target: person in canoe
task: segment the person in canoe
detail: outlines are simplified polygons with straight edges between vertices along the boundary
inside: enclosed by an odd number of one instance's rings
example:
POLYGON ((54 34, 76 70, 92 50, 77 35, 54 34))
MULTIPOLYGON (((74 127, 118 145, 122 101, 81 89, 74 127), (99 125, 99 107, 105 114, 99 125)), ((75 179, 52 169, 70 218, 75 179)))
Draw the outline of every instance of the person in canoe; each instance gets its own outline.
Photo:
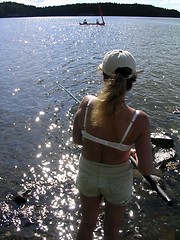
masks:
POLYGON ((104 199, 105 205, 104 228, 104 239, 109 240, 115 240, 119 239, 119 234, 125 210, 132 197, 133 173, 133 168, 130 159, 131 153, 135 157, 138 163, 138 168, 141 173, 145 175, 151 174, 153 169, 153 163, 151 142, 150 133, 150 122, 146 113, 142 111, 134 109, 128 105, 125 98, 126 94, 132 87, 137 78, 136 63, 134 58, 128 51, 120 50, 114 50, 106 53, 102 63, 99 68, 102 72, 104 87, 97 96, 88 95, 83 98, 76 113, 73 125, 73 138, 74 142, 82 146, 82 153, 79 160, 79 168, 76 183, 80 193, 82 217, 77 236, 77 240, 89 240, 93 238, 93 233, 99 213, 100 204, 104 199), (136 152, 132 151, 132 146, 136 148, 136 152))
POLYGON ((96 24, 99 25, 99 21, 100 20, 96 19, 96 24))
POLYGON ((83 24, 87 24, 87 20, 85 19, 84 18, 83 24))

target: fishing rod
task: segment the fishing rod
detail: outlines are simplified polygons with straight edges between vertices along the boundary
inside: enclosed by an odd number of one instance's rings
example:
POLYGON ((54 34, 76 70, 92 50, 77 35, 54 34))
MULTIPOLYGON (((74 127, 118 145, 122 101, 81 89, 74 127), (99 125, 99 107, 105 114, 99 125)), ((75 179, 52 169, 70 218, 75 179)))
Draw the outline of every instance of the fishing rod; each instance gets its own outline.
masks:
POLYGON ((69 91, 59 83, 57 84, 72 97, 76 102, 80 104, 80 101, 69 91))
MULTIPOLYGON (((169 206, 173 206, 173 202, 167 195, 155 180, 152 175, 143 175, 141 174, 151 186, 157 193, 166 203, 169 206)), ((137 162, 132 156, 130 156, 130 160, 132 164, 133 164, 136 169, 138 169, 137 162)))
MULTIPOLYGON (((173 202, 164 191, 159 185, 156 181, 152 175, 143 175, 141 174, 146 180, 150 185, 165 202, 168 206, 173 206, 173 202)), ((76 102, 80 104, 80 101, 69 91, 63 86, 60 83, 59 86, 71 96, 76 102)), ((138 169, 137 161, 131 156, 130 155, 130 160, 132 164, 133 164, 136 169, 138 169)))

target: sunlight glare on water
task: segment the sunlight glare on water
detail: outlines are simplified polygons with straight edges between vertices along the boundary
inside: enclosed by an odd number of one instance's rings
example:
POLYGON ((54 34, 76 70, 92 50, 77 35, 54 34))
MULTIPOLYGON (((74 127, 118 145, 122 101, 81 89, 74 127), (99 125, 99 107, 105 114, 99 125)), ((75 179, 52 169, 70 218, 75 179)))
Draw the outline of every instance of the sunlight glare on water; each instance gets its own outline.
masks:
MULTIPOLYGON (((131 106, 146 111, 149 115, 153 132, 168 133, 173 139, 175 144, 176 160, 168 163, 164 172, 165 190, 175 200, 175 205, 171 208, 164 203, 153 190, 142 184, 142 176, 135 170, 134 177, 133 199, 127 208, 123 225, 120 234, 122 240, 152 240, 177 240, 179 235, 179 148, 179 119, 180 115, 179 96, 179 89, 180 67, 179 63, 180 49, 179 41, 180 27, 179 19, 115 17, 106 17, 106 27, 79 26, 80 18, 25 18, 1 19, 0 30, 4 33, 0 35, 1 52, 0 59, 1 86, 0 90, 1 100, 0 104, 1 152, 0 165, 0 240, 24 239, 37 240, 50 240, 65 239, 74 240, 80 220, 80 203, 79 194, 75 184, 81 147, 74 144, 72 137, 73 118, 79 104, 60 86, 62 85, 80 101, 85 94, 97 94, 102 85, 102 78, 101 73, 97 68, 100 63, 105 52, 112 49, 126 49, 134 55, 137 61, 137 67, 144 70, 137 80, 132 91, 128 93, 127 100, 131 106), (12 200, 19 190, 29 191, 26 204, 19 206, 12 200)), ((94 236, 95 240, 103 239, 104 204, 102 204, 94 236)), ((162 151, 163 158, 168 154, 162 151)))

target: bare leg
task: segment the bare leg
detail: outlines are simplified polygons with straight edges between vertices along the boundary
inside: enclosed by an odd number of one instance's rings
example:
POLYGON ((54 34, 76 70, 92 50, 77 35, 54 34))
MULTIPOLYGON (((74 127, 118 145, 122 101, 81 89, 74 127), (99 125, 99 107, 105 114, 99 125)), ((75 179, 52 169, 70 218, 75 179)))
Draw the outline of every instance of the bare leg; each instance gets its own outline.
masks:
POLYGON ((119 231, 121 226, 124 214, 126 207, 124 206, 117 206, 110 203, 106 202, 105 211, 104 228, 104 240, 118 240, 120 239, 119 235, 119 231))
POLYGON ((96 225, 97 220, 99 213, 99 208, 101 201, 102 197, 101 196, 95 197, 87 197, 81 194, 80 193, 81 203, 82 217, 77 236, 77 240, 92 240, 93 236, 93 232, 96 225))

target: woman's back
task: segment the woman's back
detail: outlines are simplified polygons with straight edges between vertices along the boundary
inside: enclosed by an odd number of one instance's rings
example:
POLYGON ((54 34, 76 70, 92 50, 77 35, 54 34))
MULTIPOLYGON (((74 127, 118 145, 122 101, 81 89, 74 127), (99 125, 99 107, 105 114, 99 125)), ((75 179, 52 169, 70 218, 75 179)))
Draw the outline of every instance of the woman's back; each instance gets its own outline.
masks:
POLYGON ((86 133, 94 137, 110 142, 119 146, 119 149, 114 148, 109 146, 111 144, 106 144, 106 145, 98 143, 92 140, 85 136, 82 140, 83 144, 83 156, 87 159, 93 161, 111 164, 119 164, 129 160, 129 154, 130 156, 129 148, 134 144, 141 132, 140 124, 141 116, 136 115, 136 119, 130 128, 126 137, 124 135, 136 113, 135 109, 129 107, 123 102, 119 103, 117 110, 113 115, 109 116, 104 119, 103 126, 99 127, 92 125, 91 115, 93 106, 96 102, 97 98, 93 98, 87 109, 88 100, 92 98, 90 96, 83 101, 82 111, 80 115, 80 124, 81 130, 85 130, 86 133), (87 112, 87 117, 85 121, 86 110, 87 112), (123 135, 125 137, 124 141, 122 142, 123 135))

